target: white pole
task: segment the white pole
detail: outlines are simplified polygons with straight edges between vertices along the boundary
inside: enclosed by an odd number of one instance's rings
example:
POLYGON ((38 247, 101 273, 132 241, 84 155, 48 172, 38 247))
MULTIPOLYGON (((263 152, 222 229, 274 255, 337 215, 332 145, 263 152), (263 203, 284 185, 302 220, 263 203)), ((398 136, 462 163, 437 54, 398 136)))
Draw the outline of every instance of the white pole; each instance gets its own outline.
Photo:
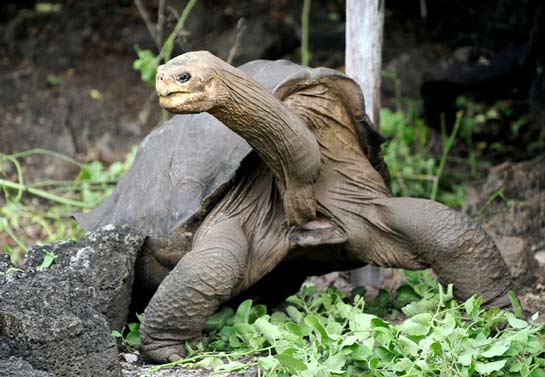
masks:
MULTIPOLYGON (((346 7, 346 36, 345 65, 346 73, 357 81, 360 85, 364 94, 366 111, 371 120, 378 129, 379 122, 380 94, 380 79, 382 48, 384 16, 384 6, 385 0, 347 0, 346 7)), ((352 281, 359 285, 378 287, 382 281, 379 267, 367 266, 352 272, 352 281)))
POLYGON ((346 42, 345 59, 346 73, 357 80, 361 86, 365 97, 366 110, 372 122, 378 124, 378 113, 380 105, 380 77, 384 16, 384 0, 347 0, 346 11, 346 42))

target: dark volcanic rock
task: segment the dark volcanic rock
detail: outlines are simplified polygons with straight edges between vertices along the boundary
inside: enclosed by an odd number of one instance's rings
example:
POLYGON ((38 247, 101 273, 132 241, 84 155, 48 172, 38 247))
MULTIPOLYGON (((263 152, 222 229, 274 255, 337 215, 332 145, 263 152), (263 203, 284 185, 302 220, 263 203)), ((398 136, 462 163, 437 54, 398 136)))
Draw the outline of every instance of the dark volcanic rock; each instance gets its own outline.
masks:
POLYGON ((86 236, 80 243, 64 242, 51 246, 32 248, 25 261, 24 272, 10 272, 5 275, 4 284, 0 286, 0 360, 13 355, 26 360, 35 368, 52 373, 56 376, 120 376, 116 343, 111 334, 111 329, 120 329, 125 322, 133 278, 133 264, 144 238, 130 232, 127 228, 108 226, 86 236), (52 266, 40 271, 46 253, 54 254, 56 258, 52 266))
POLYGON ((32 367, 29 363, 19 358, 11 357, 7 359, 0 360, 0 370, 2 377, 55 377, 50 373, 46 372, 37 370, 32 367))

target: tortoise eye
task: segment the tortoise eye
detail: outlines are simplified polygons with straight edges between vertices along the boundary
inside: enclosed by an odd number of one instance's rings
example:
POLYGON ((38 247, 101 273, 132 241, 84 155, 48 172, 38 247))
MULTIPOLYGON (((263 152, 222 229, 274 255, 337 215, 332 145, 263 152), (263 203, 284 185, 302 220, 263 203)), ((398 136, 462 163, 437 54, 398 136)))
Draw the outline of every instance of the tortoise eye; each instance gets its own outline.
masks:
POLYGON ((177 79, 180 83, 184 83, 190 80, 191 76, 188 72, 183 72, 177 79))

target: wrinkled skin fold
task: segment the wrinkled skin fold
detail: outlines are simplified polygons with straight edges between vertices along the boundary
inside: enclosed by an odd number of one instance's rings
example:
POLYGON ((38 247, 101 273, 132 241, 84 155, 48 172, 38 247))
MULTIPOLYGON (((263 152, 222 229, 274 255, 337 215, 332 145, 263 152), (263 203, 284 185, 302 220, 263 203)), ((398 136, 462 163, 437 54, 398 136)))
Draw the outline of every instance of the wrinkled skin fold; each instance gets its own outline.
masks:
MULTIPOLYGON (((162 282, 147 308, 141 329, 142 351, 155 362, 166 362, 184 356, 184 342, 198 340, 207 317, 214 313, 221 304, 253 286, 266 276, 291 265, 308 266, 299 270, 300 277, 371 264, 379 266, 412 269, 432 268, 443 284, 454 283, 456 298, 463 300, 474 294, 482 295, 487 305, 505 306, 508 302, 506 295, 511 286, 511 277, 508 268, 491 238, 480 226, 469 218, 439 203, 422 199, 392 197, 382 175, 374 168, 362 147, 356 120, 363 117, 362 93, 358 85, 350 79, 321 70, 312 70, 312 74, 298 76, 284 90, 276 91, 277 100, 282 101, 283 111, 290 114, 286 119, 298 119, 312 136, 312 142, 319 146, 320 163, 318 173, 310 181, 316 211, 324 215, 346 234, 346 242, 341 245, 296 246, 290 239, 289 206, 285 205, 287 182, 300 180, 297 172, 273 168, 270 161, 289 161, 281 150, 260 145, 267 152, 257 153, 260 157, 246 167, 234 186, 206 217, 194 237, 191 250, 183 256, 162 282), (360 105, 350 105, 348 98, 357 98, 360 105)), ((242 94, 241 101, 235 108, 238 120, 252 118, 242 94)), ((269 128, 285 126, 273 115, 258 114, 269 128)), ((198 61, 198 67, 208 67, 208 54, 189 56, 198 61)), ((257 83, 252 83, 246 94, 251 97, 257 83)), ((169 103, 170 110, 181 109, 175 103, 169 103)), ((219 94, 218 100, 229 101, 229 97, 219 94)), ((293 289, 297 289, 301 280, 295 279, 293 289)), ((244 85, 238 82, 240 92, 244 94, 244 85)), ((280 145, 288 140, 273 140, 280 145)), ((219 64, 215 57, 211 65, 219 64)), ((229 72, 237 71, 229 66, 229 72)))

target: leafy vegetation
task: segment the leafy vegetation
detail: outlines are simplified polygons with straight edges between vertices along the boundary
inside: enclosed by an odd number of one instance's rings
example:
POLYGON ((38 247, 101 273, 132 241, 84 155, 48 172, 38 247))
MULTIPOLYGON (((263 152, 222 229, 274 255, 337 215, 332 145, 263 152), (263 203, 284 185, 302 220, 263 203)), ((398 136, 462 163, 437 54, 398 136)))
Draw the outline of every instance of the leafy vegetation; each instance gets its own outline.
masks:
POLYGON ((116 162, 107 167, 99 161, 94 161, 87 163, 80 163, 66 156, 46 150, 32 150, 10 155, 0 153, 0 189, 5 197, 0 210, 0 234, 6 234, 11 244, 4 244, 2 251, 11 255, 14 262, 27 251, 27 246, 39 238, 41 243, 49 243, 69 238, 79 239, 83 235, 83 231, 71 217, 74 212, 96 206, 102 199, 110 193, 121 176, 130 166, 136 154, 135 146, 123 162, 116 162), (62 181, 50 180, 33 183, 26 183, 23 160, 27 157, 36 155, 62 159, 71 163, 79 168, 79 173, 74 181, 62 181), (14 179, 8 179, 8 172, 11 164, 16 173, 14 179))
POLYGON ((141 343, 139 334, 140 324, 143 320, 143 314, 137 314, 137 318, 139 322, 128 323, 125 329, 121 332, 116 330, 112 331, 112 337, 120 339, 121 343, 126 349, 131 350, 135 350, 141 347, 141 343), (125 335, 121 334, 125 332, 125 335))
POLYGON ((428 272, 406 272, 408 281, 400 287, 392 298, 381 302, 381 307, 373 307, 357 294, 351 301, 340 291, 332 289, 317 294, 313 285, 305 285, 297 295, 289 297, 281 307, 269 313, 264 305, 253 305, 249 300, 242 303, 236 311, 226 308, 211 317, 205 327, 208 346, 192 349, 187 345, 188 354, 185 359, 149 369, 147 372, 183 364, 186 368, 213 367, 216 372, 238 371, 243 372, 252 367, 258 370, 259 375, 272 377, 289 376, 317 377, 322 376, 486 376, 545 376, 544 325, 536 322, 537 314, 527 321, 521 317, 520 306, 513 295, 512 300, 518 314, 496 308, 485 310, 481 308, 482 298, 472 297, 461 305, 454 300, 451 285, 445 291, 428 272), (396 320, 387 321, 374 313, 386 310, 389 317, 396 320))
POLYGON ((138 57, 133 64, 134 69, 140 72, 142 80, 154 85, 157 68, 161 63, 170 60, 175 41, 181 32, 197 0, 189 0, 183 10, 173 30, 163 44, 158 54, 154 54, 153 51, 145 49, 140 49, 139 46, 135 46, 138 57))

